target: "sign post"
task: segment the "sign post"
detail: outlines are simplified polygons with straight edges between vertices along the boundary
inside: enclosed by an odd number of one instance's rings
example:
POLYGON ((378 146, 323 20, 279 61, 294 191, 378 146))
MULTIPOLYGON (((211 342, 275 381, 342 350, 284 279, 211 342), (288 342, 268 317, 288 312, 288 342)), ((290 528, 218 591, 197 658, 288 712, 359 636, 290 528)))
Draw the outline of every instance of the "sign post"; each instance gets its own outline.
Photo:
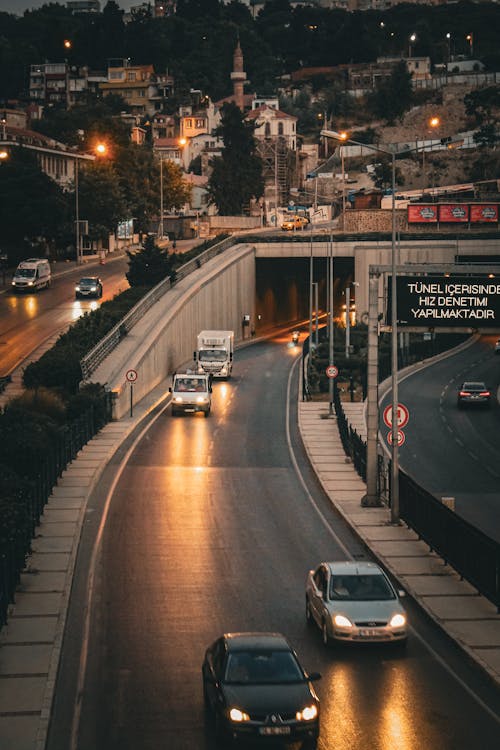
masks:
POLYGON ((133 385, 137 380, 138 375, 136 370, 131 369, 126 372, 126 378, 130 385, 130 417, 134 416, 133 415, 133 385))

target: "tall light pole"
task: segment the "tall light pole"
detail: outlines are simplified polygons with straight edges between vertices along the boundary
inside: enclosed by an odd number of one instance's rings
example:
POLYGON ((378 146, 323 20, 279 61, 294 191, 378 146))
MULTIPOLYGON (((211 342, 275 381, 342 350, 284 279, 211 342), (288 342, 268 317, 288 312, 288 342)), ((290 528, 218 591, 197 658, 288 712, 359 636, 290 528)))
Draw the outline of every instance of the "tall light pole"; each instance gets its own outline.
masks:
MULTIPOLYGON (((350 143, 372 151, 384 153, 391 157, 391 177, 392 199, 391 203, 392 221, 391 246, 391 372, 392 406, 391 453, 391 521, 395 523, 399 522, 399 462, 398 439, 399 432, 397 420, 398 408, 398 368, 397 347, 398 343, 397 322, 397 281, 396 277, 398 261, 397 256, 396 228, 395 193, 395 152, 388 149, 358 142, 350 138, 346 134, 327 130, 322 130, 321 136, 333 138, 338 141, 350 143)), ((367 493, 363 501, 364 506, 374 506, 379 504, 377 485, 377 461, 378 405, 369 404, 367 412, 367 464, 366 468, 367 482, 367 493)), ((369 396, 377 398, 377 384, 368 384, 368 390, 369 396)))
POLYGON ((79 166, 78 157, 75 157, 75 225, 75 229, 76 235, 75 239, 76 255, 76 260, 77 266, 80 262, 80 232, 79 209, 79 166))
POLYGON ((418 36, 414 33, 412 33, 409 38, 408 57, 411 58, 412 54, 412 46, 415 42, 418 36))
POLYGON ((164 210, 163 205, 163 159, 160 154, 160 217, 159 234, 159 238, 163 239, 164 232, 163 219, 164 210))

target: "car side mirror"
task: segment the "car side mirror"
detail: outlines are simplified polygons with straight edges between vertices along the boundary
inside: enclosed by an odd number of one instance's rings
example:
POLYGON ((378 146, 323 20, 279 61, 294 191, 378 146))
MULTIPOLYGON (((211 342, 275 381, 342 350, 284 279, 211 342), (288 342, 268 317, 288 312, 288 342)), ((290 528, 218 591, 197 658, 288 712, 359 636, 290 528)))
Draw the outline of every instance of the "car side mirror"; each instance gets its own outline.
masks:
POLYGON ((321 673, 317 672, 312 672, 312 673, 308 675, 308 680, 312 682, 317 681, 322 678, 322 677, 321 673))
POLYGON ((197 353, 195 350, 193 353, 193 361, 196 361, 197 359, 197 353))
POLYGON ((170 388, 168 389, 171 394, 172 391, 172 387, 168 387, 170 388))

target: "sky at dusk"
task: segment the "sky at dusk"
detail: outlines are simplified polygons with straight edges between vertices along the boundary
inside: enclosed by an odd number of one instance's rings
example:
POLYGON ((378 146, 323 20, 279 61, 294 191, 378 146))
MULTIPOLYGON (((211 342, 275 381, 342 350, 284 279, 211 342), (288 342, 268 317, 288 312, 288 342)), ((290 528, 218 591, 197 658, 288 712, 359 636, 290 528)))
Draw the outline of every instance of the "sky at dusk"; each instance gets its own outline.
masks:
MULTIPOLYGON (((39 8, 45 4, 49 4, 50 0, 0 0, 0 9, 1 11, 18 15, 22 15, 25 10, 30 10, 39 8)), ((129 10, 131 6, 141 5, 141 0, 115 0, 122 10, 129 10)), ((101 11, 106 4, 107 0, 101 0, 101 11)), ((60 0, 59 4, 66 5, 65 0, 60 0)))

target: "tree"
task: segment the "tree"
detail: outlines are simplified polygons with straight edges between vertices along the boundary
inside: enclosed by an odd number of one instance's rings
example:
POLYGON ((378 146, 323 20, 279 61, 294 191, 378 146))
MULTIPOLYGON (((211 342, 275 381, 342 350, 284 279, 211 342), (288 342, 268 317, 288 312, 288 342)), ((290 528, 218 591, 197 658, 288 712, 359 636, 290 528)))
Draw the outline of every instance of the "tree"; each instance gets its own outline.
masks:
POLYGON ((89 235, 92 240, 106 239, 109 234, 114 232, 119 221, 128 218, 128 211, 123 193, 111 164, 107 163, 94 163, 79 171, 79 211, 81 219, 89 221, 89 235))
MULTIPOLYGON (((384 158, 381 162, 377 163, 374 168, 374 172, 371 178, 377 188, 384 189, 392 189, 392 160, 388 158, 384 158)), ((404 184, 404 178, 399 168, 395 167, 395 184, 400 186, 404 184)))
POLYGON ((67 224, 70 210, 68 199, 59 186, 40 169, 35 156, 30 150, 21 147, 10 149, 9 157, 0 167, 0 225, 2 229, 2 242, 10 248, 16 248, 18 253, 26 241, 30 242, 43 238, 47 240, 57 240, 67 224))
POLYGON ((131 287, 140 286, 145 286, 152 287, 159 283, 173 273, 171 260, 166 249, 162 249, 157 246, 152 236, 148 235, 143 243, 142 250, 138 252, 127 251, 129 262, 129 270, 126 274, 127 279, 131 287))
POLYGON ((234 103, 223 105, 221 123, 218 129, 218 133, 224 140, 224 150, 221 157, 213 159, 211 163, 213 171, 209 181, 208 188, 211 203, 216 204, 221 215, 239 215, 243 213, 243 208, 249 203, 252 198, 258 198, 263 194, 264 186, 262 174, 262 160, 257 156, 254 135, 254 124, 244 121, 244 115, 234 103))
MULTIPOLYGON (((186 203, 190 201, 191 195, 191 186, 184 180, 182 169, 172 161, 164 160, 162 167, 163 193, 163 206, 166 211, 180 208, 186 203)), ((158 174, 158 186, 160 182, 158 174)))
POLYGON ((387 122, 392 124, 406 112, 411 107, 414 97, 411 81, 411 75, 408 70, 405 62, 402 59, 394 68, 388 80, 384 81, 379 84, 375 93, 371 98, 375 114, 379 117, 383 117, 387 122))

